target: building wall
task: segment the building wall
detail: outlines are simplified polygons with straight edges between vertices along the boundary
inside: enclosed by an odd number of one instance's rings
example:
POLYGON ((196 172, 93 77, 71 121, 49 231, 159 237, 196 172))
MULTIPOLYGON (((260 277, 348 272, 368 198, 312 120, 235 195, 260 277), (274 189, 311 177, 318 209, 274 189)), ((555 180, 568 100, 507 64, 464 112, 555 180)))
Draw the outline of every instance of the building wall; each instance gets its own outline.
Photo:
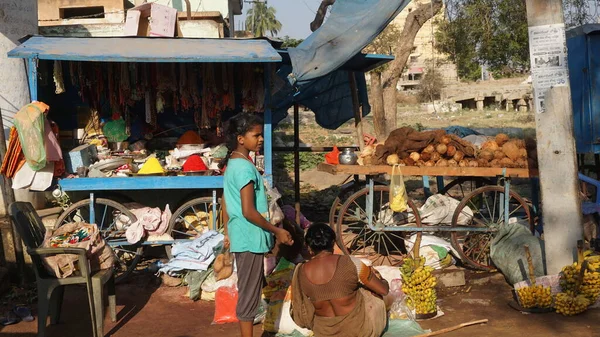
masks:
MULTIPOLYGON (((457 70, 455 65, 448 61, 448 57, 435 49, 435 33, 437 29, 436 20, 443 20, 445 11, 443 7, 438 14, 434 18, 427 21, 422 27, 415 38, 413 51, 409 58, 403 77, 403 81, 400 81, 399 86, 403 86, 403 82, 408 85, 418 85, 419 81, 418 78, 424 74, 419 74, 420 70, 424 72, 435 64, 436 71, 440 72, 445 82, 450 83, 457 81, 457 70)), ((404 26, 405 20, 411 11, 417 8, 419 4, 428 3, 430 1, 418 0, 413 0, 394 20, 391 24, 397 25, 401 31, 404 26)))
POLYGON ((68 24, 97 24, 124 23, 125 15, 124 1, 120 0, 38 0, 38 8, 39 26, 55 25, 64 22, 68 22, 68 24), (65 17, 65 10, 70 10, 88 7, 102 7, 105 14, 103 18, 87 18, 63 20, 65 17))
MULTIPOLYGON (((230 18, 230 9, 233 15, 241 15, 241 1, 237 0, 189 0, 190 2, 192 12, 219 11, 224 18, 230 18), (240 8, 239 12, 235 11, 238 7, 240 8)), ((156 3, 175 8, 182 12, 187 11, 186 2, 183 0, 157 0, 156 3)), ((143 3, 143 0, 135 0, 136 5, 143 3)))

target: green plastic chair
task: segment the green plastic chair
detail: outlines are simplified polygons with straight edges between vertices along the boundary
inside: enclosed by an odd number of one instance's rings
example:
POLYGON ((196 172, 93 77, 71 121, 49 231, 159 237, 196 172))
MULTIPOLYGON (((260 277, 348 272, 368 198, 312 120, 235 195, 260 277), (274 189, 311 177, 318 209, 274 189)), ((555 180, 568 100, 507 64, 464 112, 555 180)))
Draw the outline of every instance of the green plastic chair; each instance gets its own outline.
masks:
POLYGON ((116 322, 116 300, 113 270, 102 270, 91 274, 85 248, 40 248, 43 242, 45 232, 45 228, 40 218, 30 202, 14 202, 9 207, 9 214, 12 221, 23 241, 32 260, 36 278, 38 293, 38 337, 45 337, 47 317, 51 316, 51 324, 58 323, 63 300, 64 286, 78 284, 86 284, 94 337, 103 337, 104 306, 103 299, 103 287, 107 284, 108 300, 112 322, 116 322), (78 263, 80 275, 63 278, 58 278, 47 271, 42 261, 42 257, 57 254, 74 254, 79 255, 78 263))

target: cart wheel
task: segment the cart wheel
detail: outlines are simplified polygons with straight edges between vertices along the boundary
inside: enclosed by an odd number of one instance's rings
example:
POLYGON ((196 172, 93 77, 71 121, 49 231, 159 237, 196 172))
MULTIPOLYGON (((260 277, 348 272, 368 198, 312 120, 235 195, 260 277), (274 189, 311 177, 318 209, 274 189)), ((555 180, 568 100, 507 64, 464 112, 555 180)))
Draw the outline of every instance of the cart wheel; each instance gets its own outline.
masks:
POLYGON ((494 185, 490 179, 481 177, 460 177, 453 180, 437 193, 444 195, 449 196, 458 200, 462 200, 470 193, 478 188, 490 185, 494 185))
MULTIPOLYGON (((369 188, 363 188, 349 197, 341 208, 336 226, 337 244, 345 254, 359 256, 367 258, 375 265, 387 265, 396 266, 401 264, 406 253, 405 240, 405 234, 389 231, 373 231, 368 226, 368 221, 366 204, 369 188)), ((421 224, 417 208, 411 200, 407 201, 409 208, 413 215, 417 215, 415 219, 408 220, 409 212, 395 213, 389 209, 389 186, 374 186, 373 205, 373 223, 379 226, 401 226, 406 225, 420 228, 421 224)))
MULTIPOLYGON (((348 198, 350 196, 358 191, 362 188, 364 188, 364 183, 362 184, 353 183, 340 191, 338 197, 334 200, 330 209, 329 216, 329 223, 331 227, 335 230, 338 219, 339 214, 342 206, 348 198)), ((380 185, 384 185, 378 182, 375 182, 375 186, 380 185)))
MULTIPOLYGON (((473 268, 486 271, 494 269, 490 256, 490 247, 498 229, 504 225, 504 212, 500 211, 504 208, 503 198, 505 194, 504 187, 500 186, 484 186, 468 194, 458 205, 453 215, 452 226, 457 227, 475 227, 488 229, 484 232, 466 231, 455 231, 451 232, 452 245, 464 263, 473 268), (468 224, 459 225, 459 218, 468 207, 472 211, 473 217, 468 224)), ((509 217, 515 217, 527 225, 530 231, 534 232, 534 219, 531 215, 529 206, 521 196, 510 190, 509 209, 509 217)))
POLYGON ((90 219, 90 199, 85 199, 73 204, 62 213, 58 218, 54 227, 56 229, 66 223, 76 222, 81 221, 91 223, 96 223, 101 234, 107 244, 111 247, 115 257, 115 264, 116 282, 120 282, 126 279, 136 267, 143 254, 143 246, 138 244, 132 245, 127 242, 125 235, 126 229, 133 223, 137 221, 136 216, 123 205, 114 201, 107 199, 99 198, 94 200, 94 219, 90 219))
MULTIPOLYGON (((177 209, 173 214, 170 220, 167 232, 174 240, 193 239, 203 234, 206 230, 213 229, 213 197, 202 197, 190 200, 177 209)), ((221 212, 221 206, 217 202, 217 217, 216 222, 217 226, 216 231, 223 227, 221 212)), ((172 258, 171 249, 171 245, 165 245, 165 250, 170 260, 172 258)))

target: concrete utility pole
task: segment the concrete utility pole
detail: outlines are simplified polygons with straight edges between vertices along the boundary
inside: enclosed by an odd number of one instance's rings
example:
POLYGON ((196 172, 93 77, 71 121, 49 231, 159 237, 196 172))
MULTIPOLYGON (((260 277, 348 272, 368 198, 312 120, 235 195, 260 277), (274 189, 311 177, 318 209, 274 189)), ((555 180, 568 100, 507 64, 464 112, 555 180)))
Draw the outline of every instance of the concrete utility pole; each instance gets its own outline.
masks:
POLYGON ((536 132, 545 238, 545 249, 548 274, 558 274, 564 266, 572 263, 576 254, 577 241, 583 239, 581 202, 579 196, 578 172, 573 125, 573 113, 569 83, 566 44, 562 0, 526 0, 529 31, 530 51, 536 115, 536 132))

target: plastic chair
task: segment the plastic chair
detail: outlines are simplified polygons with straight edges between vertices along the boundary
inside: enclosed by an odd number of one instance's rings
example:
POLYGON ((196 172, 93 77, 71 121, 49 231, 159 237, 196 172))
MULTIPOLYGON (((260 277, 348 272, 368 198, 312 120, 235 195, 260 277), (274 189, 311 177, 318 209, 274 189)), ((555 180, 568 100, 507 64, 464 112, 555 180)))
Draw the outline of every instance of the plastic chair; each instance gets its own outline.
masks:
POLYGON ((51 324, 55 324, 59 321, 65 285, 82 284, 86 285, 92 322, 93 336, 103 337, 104 308, 103 303, 103 285, 107 285, 109 307, 112 322, 116 322, 116 300, 113 270, 102 270, 91 274, 85 248, 40 248, 44 238, 45 228, 41 220, 30 202, 14 202, 9 207, 9 214, 26 247, 28 253, 31 257, 36 277, 38 293, 38 337, 45 337, 47 317, 51 315, 51 324), (42 261, 42 257, 57 254, 75 254, 79 256, 78 264, 80 275, 63 278, 58 278, 47 271, 42 261))

